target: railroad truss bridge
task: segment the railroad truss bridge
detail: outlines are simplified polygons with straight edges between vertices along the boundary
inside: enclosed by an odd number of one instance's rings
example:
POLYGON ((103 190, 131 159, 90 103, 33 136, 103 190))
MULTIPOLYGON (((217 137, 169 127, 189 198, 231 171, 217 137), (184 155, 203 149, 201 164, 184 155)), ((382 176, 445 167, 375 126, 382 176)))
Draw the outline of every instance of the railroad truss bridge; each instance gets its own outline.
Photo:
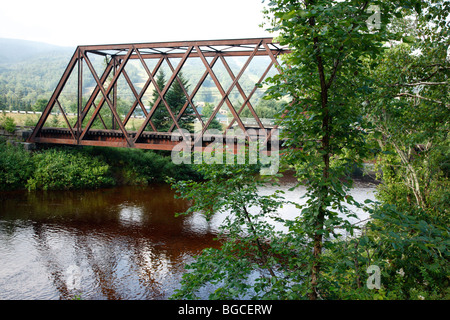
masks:
POLYGON ((239 129, 247 140, 255 139, 255 133, 263 133, 267 142, 277 127, 270 119, 264 119, 255 109, 255 101, 259 101, 264 92, 263 83, 267 77, 279 72, 279 56, 289 51, 269 38, 147 43, 78 46, 75 51, 28 141, 34 143, 123 147, 160 150, 171 150, 180 140, 189 141, 192 146, 198 145, 198 139, 203 148, 216 138, 205 138, 214 123, 224 138, 229 129, 239 129), (172 86, 177 85, 183 96, 183 105, 172 106, 168 94, 172 86), (158 85, 158 74, 161 70, 166 76, 164 86, 158 85), (187 118, 191 119, 190 129, 184 128, 187 118), (188 81, 182 81, 184 75, 189 75, 188 81), (205 116, 208 104, 210 114, 205 116))

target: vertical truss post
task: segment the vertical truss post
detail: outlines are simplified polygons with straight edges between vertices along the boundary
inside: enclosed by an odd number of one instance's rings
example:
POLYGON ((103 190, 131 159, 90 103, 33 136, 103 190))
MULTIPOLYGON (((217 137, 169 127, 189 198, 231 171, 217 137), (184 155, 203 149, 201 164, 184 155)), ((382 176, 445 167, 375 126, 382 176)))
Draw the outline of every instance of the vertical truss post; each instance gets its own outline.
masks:
POLYGON ((80 143, 81 127, 81 123, 79 120, 81 115, 82 109, 83 85, 82 72, 83 74, 83 62, 80 51, 78 51, 78 87, 77 108, 77 120, 75 125, 76 127, 76 133, 77 145, 81 144, 80 143))
MULTIPOLYGON (((84 107, 81 111, 80 115, 77 119, 77 121, 76 125, 80 127, 80 132, 79 134, 81 138, 82 132, 82 124, 86 116, 90 109, 93 105, 95 106, 94 102, 100 91, 100 87, 97 83, 96 85, 84 107)), ((113 67, 113 62, 111 61, 110 60, 104 71, 100 79, 101 84, 103 85, 106 81, 113 67)), ((80 59, 82 59, 81 50, 80 52, 80 59)))
MULTIPOLYGON (((134 49, 130 49, 124 60, 120 65, 119 70, 114 76, 111 82, 106 90, 105 90, 98 77, 90 61, 84 53, 82 52, 83 57, 85 60, 90 71, 99 87, 104 99, 109 107, 120 128, 123 134, 125 139, 130 147, 133 146, 133 142, 131 140, 116 111, 114 108, 112 103, 108 96, 116 82, 117 82, 118 78, 130 57, 134 49)), ((94 116, 92 117, 88 126, 92 125, 96 115, 98 114, 102 106, 101 102, 94 112, 94 116)), ((86 128, 82 135, 86 134, 86 128)))
MULTIPOLYGON (((114 84, 113 91, 113 98, 112 102, 113 104, 113 108, 117 113, 117 80, 114 84)), ((116 75, 117 71, 118 65, 116 57, 112 57, 113 61, 113 77, 116 75)), ((116 122, 114 117, 113 112, 111 112, 112 116, 112 129, 115 130, 116 130, 116 122)), ((125 72, 125 70, 122 71, 125 72)))
POLYGON ((196 49, 215 84, 222 96, 220 103, 216 107, 210 118, 205 126, 202 130, 202 136, 207 129, 207 128, 214 118, 219 111, 223 103, 226 102, 234 118, 238 123, 239 127, 243 130, 244 134, 245 135, 250 138, 247 133, 247 131, 239 116, 237 114, 234 108, 229 99, 229 95, 238 81, 253 58, 261 45, 262 41, 259 42, 249 57, 237 76, 234 79, 226 93, 216 76, 214 72, 209 66, 203 53, 197 44, 196 49))

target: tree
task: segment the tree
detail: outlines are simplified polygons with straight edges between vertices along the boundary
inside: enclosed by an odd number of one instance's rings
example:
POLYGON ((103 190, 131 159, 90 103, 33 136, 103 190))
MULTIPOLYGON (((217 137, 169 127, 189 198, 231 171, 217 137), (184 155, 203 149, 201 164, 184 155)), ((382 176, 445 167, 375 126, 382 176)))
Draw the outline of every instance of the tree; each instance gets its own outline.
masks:
POLYGON ((7 106, 6 103, 7 99, 6 101, 6 97, 2 96, 0 96, 0 108, 1 110, 5 110, 7 106))
POLYGON ((308 276, 310 286, 309 299, 318 299, 322 290, 326 290, 320 282, 322 252, 331 245, 329 240, 336 237, 333 230, 339 225, 352 233, 352 228, 346 219, 341 218, 342 214, 349 215, 342 203, 357 203, 346 193, 351 185, 350 170, 355 164, 360 166, 362 159, 368 156, 363 129, 366 125, 358 103, 371 92, 367 89, 371 79, 366 77, 364 72, 366 59, 373 60, 383 52, 383 42, 388 40, 387 22, 396 8, 394 3, 386 4, 381 1, 290 1, 270 1, 267 15, 272 14, 273 31, 281 32, 278 39, 282 45, 288 45, 292 51, 283 61, 290 67, 282 68, 282 73, 272 78, 273 86, 269 89, 270 97, 280 99, 288 95, 293 99, 282 120, 284 137, 288 139, 286 145, 289 149, 286 159, 287 163, 294 167, 299 180, 306 183, 309 199, 302 209, 300 220, 311 241, 305 245, 312 246, 313 255, 310 264, 310 272, 308 276), (372 13, 368 11, 370 5, 377 5, 382 13, 377 30, 369 28, 368 21, 372 13))
MULTIPOLYGON (((163 131, 167 126, 167 118, 169 115, 165 106, 163 102, 160 101, 151 119, 153 123, 158 131, 163 131)), ((160 70, 156 79, 156 84, 161 92, 166 84, 165 75, 164 71, 160 70)), ((151 108, 155 105, 159 97, 158 91, 155 89, 152 94, 153 99, 151 103, 151 108)), ((147 129, 152 131, 148 125, 147 129)))
MULTIPOLYGON (((180 72, 178 76, 179 81, 175 80, 171 86, 166 96, 167 103, 168 103, 175 117, 181 112, 181 110, 187 101, 186 93, 189 87, 188 80, 184 78, 183 74, 180 72)), ((180 127, 187 130, 191 132, 193 131, 194 123, 196 117, 192 108, 193 107, 189 105, 185 110, 178 121, 180 127)))
MULTIPOLYGON (((274 119, 281 115, 286 106, 286 102, 275 101, 273 100, 261 99, 258 104, 254 108, 255 112, 258 116, 260 118, 274 119)), ((253 116, 248 108, 245 108, 240 115, 242 117, 247 117, 252 118, 253 116)))
POLYGON ((32 106, 32 110, 36 112, 43 112, 46 107, 48 103, 48 99, 38 99, 34 105, 32 106))
POLYGON ((257 276, 255 282, 259 283, 257 291, 262 299, 277 280, 278 262, 275 257, 274 252, 267 239, 274 239, 274 228, 268 221, 268 216, 274 213, 282 205, 278 193, 268 196, 262 196, 258 195, 258 187, 268 180, 256 177, 257 166, 233 164, 224 165, 220 164, 204 164, 195 166, 204 179, 200 181, 184 181, 176 182, 172 179, 172 185, 177 191, 179 197, 192 201, 193 205, 183 214, 191 214, 195 212, 201 212, 208 220, 218 212, 229 213, 220 228, 221 249, 210 248, 203 251, 200 257, 187 268, 193 270, 183 276, 182 288, 175 293, 174 298, 184 298, 193 299, 197 298, 198 292, 206 283, 219 287, 210 294, 209 299, 234 299, 243 298, 250 294, 255 296, 254 287, 248 280, 250 275, 257 276))
MULTIPOLYGON (((255 190, 256 181, 248 168, 220 166, 198 168, 205 176, 201 182, 184 181, 173 185, 182 197, 193 201, 193 207, 187 212, 203 212, 208 217, 221 210, 228 212, 222 230, 221 249, 205 249, 195 262, 188 266, 191 271, 184 276, 182 286, 175 298, 195 298, 204 284, 213 284, 215 289, 209 298, 304 299, 418 297, 415 285, 440 295, 449 282, 441 275, 448 273, 449 246, 448 237, 450 229, 426 219, 423 212, 415 216, 388 204, 372 208, 372 220, 360 235, 343 240, 342 230, 353 236, 356 228, 346 219, 352 215, 344 204, 360 205, 347 193, 352 184, 351 170, 376 151, 370 143, 371 133, 376 137, 380 136, 372 114, 366 113, 373 104, 381 109, 386 102, 381 96, 396 83, 389 77, 383 76, 383 71, 390 72, 382 58, 396 53, 384 44, 409 36, 396 32, 390 23, 394 17, 400 19, 409 14, 403 10, 405 6, 418 12, 427 8, 418 1, 386 2, 380 1, 321 1, 275 0, 270 2, 267 14, 273 23, 272 31, 280 31, 279 42, 290 47, 292 53, 285 56, 280 75, 272 76, 267 98, 291 101, 279 122, 283 129, 281 138, 285 138, 282 161, 295 171, 300 184, 307 184, 307 202, 300 207, 299 216, 290 221, 271 216, 281 204, 280 198, 263 199, 255 190), (362 285, 362 277, 368 265, 374 263, 381 265, 388 282, 384 287, 394 290, 388 295, 382 291, 371 291, 362 285), (371 29, 367 22, 372 15, 371 4, 376 4, 382 13, 379 26, 371 29), (276 232, 266 223, 269 218, 284 224, 289 229, 284 233, 276 232), (397 274, 407 267, 410 274, 402 279, 397 274), (250 274, 255 277, 253 283, 247 280, 250 274), (386 87, 378 85, 387 79, 386 87)), ((396 112, 413 113, 413 105, 396 112)), ((411 117, 415 120, 405 127, 413 127, 419 118, 411 117)), ((437 99, 437 90, 428 99, 437 99)), ((430 128, 438 128, 435 122, 430 128)))
MULTIPOLYGON (((381 79, 377 92, 378 98, 374 101, 368 102, 367 107, 371 119, 378 133, 377 140, 381 149, 389 154, 381 155, 385 182, 393 182, 399 177, 407 188, 403 190, 403 200, 391 187, 389 193, 381 193, 385 196, 392 196, 389 200, 404 201, 411 203, 424 209, 434 205, 430 200, 430 195, 437 189, 446 185, 433 184, 441 179, 436 179, 441 172, 432 159, 442 153, 441 160, 448 156, 449 139, 448 135, 449 111, 448 107, 449 103, 447 89, 448 85, 448 71, 434 69, 429 65, 436 65, 438 60, 436 53, 431 57, 427 55, 414 56, 412 51, 413 47, 405 44, 392 49, 385 57, 383 66, 377 69, 376 73, 381 79), (429 81, 420 81, 428 77, 429 81)), ((448 62, 443 59, 442 64, 448 66, 448 62)), ((385 186, 389 188, 389 183, 385 186)))
MULTIPOLYGON (((177 117, 187 100, 184 90, 188 90, 188 80, 184 78, 181 72, 178 75, 179 82, 175 80, 164 97, 171 110, 175 118, 177 117)), ((163 101, 160 101, 152 117, 152 121, 158 131, 168 131, 172 125, 173 121, 163 101)), ((183 113, 178 121, 179 126, 184 129, 191 131, 193 130, 193 124, 195 117, 192 107, 188 107, 183 113)), ((162 91, 166 84, 165 75, 164 71, 162 69, 158 74, 156 81, 159 90, 162 91)), ((152 106, 154 105, 160 96, 156 89, 154 90, 152 95, 153 97, 152 106)))
MULTIPOLYGON (((210 117, 212 114, 214 110, 214 105, 211 103, 205 103, 205 105, 202 110, 202 117, 204 122, 206 123, 206 122, 210 117)), ((209 129, 218 129, 221 133, 223 129, 222 126, 219 121, 215 118, 214 118, 211 122, 208 128, 209 129)))
POLYGON ((449 193, 449 172, 447 164, 450 160, 449 147, 449 136, 450 102, 449 91, 450 59, 448 53, 448 44, 450 39, 448 18, 450 6, 450 1, 445 1, 439 5, 432 5, 432 1, 422 2, 420 10, 403 9, 409 20, 395 21, 393 28, 398 32, 408 36, 402 44, 393 44, 382 58, 382 64, 372 70, 375 81, 373 85, 374 95, 365 102, 365 111, 374 126, 376 140, 384 153, 379 155, 379 163, 382 170, 384 183, 379 192, 381 199, 388 203, 394 203, 401 209, 411 211, 416 207, 427 211, 433 215, 447 216, 449 193))

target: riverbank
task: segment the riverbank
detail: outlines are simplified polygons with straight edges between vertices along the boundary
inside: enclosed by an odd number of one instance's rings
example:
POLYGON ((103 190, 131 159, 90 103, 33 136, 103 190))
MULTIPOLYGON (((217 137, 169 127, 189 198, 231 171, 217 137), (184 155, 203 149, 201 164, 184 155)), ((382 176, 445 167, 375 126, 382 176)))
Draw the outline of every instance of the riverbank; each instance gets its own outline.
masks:
POLYGON ((25 150, 22 145, 17 146, 7 143, 4 138, 0 143, 0 190, 18 190, 22 189, 35 190, 58 190, 91 189, 106 187, 128 185, 145 185, 156 182, 163 182, 168 177, 179 179, 187 179, 198 178, 198 175, 191 166, 182 164, 177 165, 172 162, 170 155, 147 150, 119 148, 81 147, 63 146, 44 148, 30 152, 25 150))
MULTIPOLYGON (((6 137, 0 137, 0 190, 60 190, 93 189, 116 186, 145 186, 151 183, 164 182, 168 176, 176 180, 201 179, 201 173, 195 171, 192 165, 180 164, 174 164, 168 152, 125 148, 119 148, 79 146, 41 146, 36 150, 29 150, 21 144, 14 144, 6 137)), ((370 183, 374 185, 379 183, 369 171, 359 169, 355 169, 352 177, 355 182, 370 183)), ((281 179, 297 181, 292 172, 288 172, 281 179)))

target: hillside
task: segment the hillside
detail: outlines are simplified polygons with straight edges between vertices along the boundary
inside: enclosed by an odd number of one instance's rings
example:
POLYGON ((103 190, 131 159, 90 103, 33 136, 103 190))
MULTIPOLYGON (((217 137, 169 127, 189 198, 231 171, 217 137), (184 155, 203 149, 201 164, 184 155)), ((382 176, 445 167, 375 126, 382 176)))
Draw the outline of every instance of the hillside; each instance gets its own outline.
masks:
POLYGON ((48 99, 58 82, 64 69, 74 50, 74 48, 51 45, 43 43, 21 40, 0 38, 0 106, 4 108, 17 109, 27 109, 34 104, 37 99, 41 98, 48 99))
POLYGON ((0 66, 17 63, 22 61, 31 60, 36 58, 43 57, 57 56, 62 54, 67 55, 73 53, 74 48, 70 47, 63 47, 44 43, 24 40, 0 38, 0 66))

